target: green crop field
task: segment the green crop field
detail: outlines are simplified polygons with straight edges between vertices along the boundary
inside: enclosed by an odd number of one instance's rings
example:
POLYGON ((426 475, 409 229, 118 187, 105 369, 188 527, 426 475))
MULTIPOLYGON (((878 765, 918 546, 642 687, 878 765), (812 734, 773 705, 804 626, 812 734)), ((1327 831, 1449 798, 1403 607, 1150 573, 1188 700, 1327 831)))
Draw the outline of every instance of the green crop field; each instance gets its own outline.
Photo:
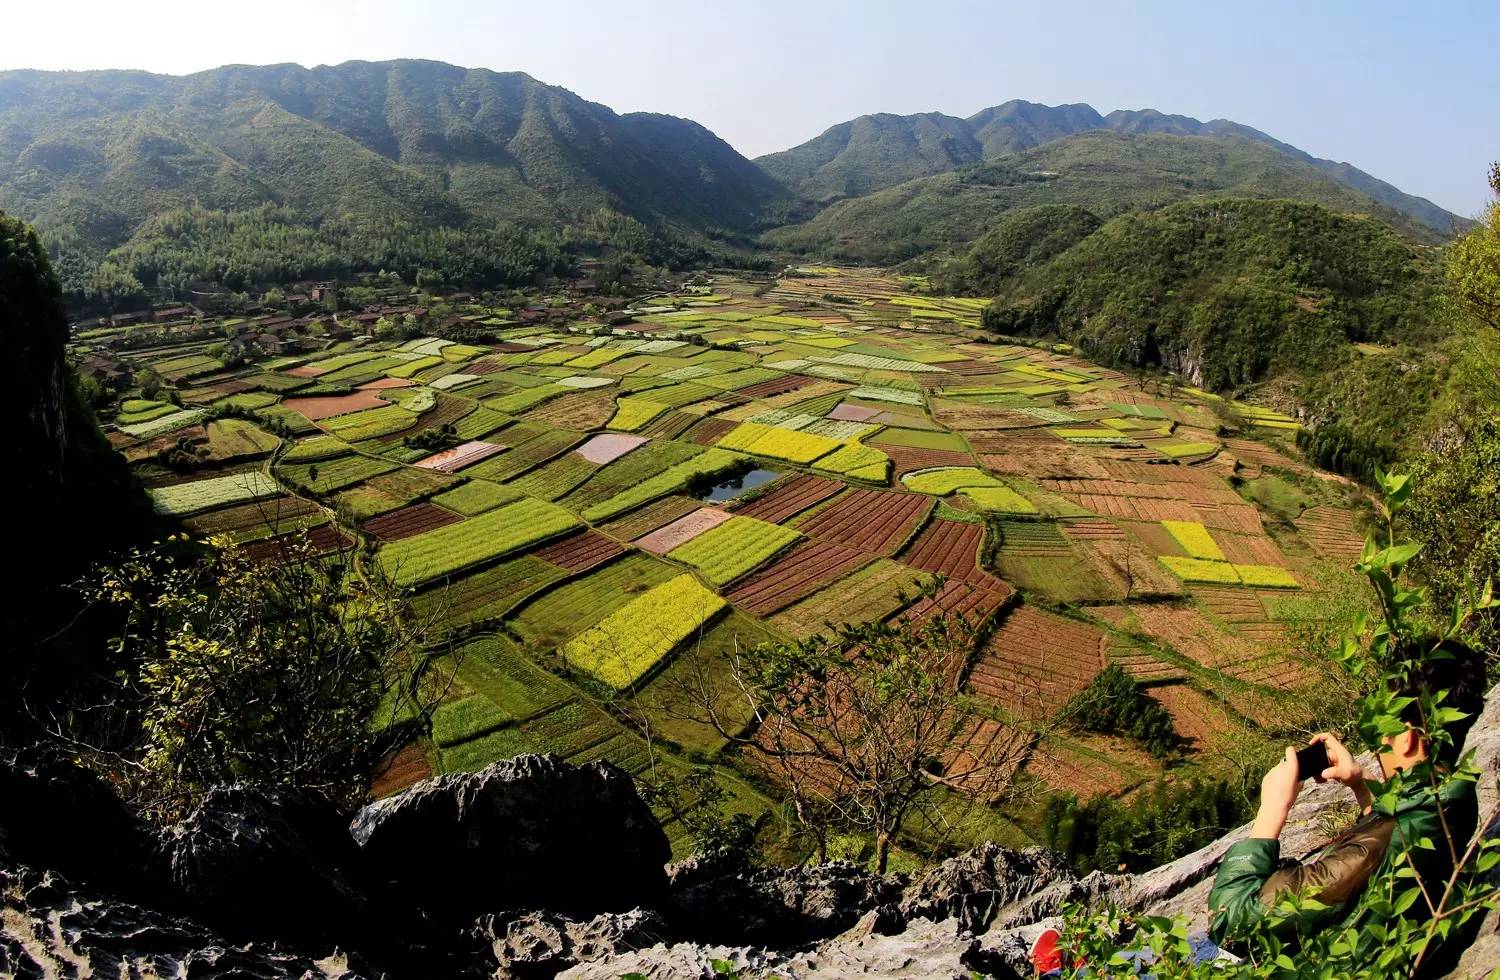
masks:
POLYGON ((282 492, 279 483, 262 473, 254 471, 220 477, 204 479, 157 488, 150 491, 154 511, 158 514, 181 517, 213 509, 275 496, 282 492))
POLYGON ((511 629, 535 648, 550 648, 558 645, 640 594, 681 573, 680 569, 635 552, 581 578, 568 582, 540 595, 516 611, 509 622, 511 629))
POLYGON ((723 586, 755 568, 802 537, 798 531, 750 518, 736 516, 669 552, 668 557, 697 568, 714 586, 723 586))
POLYGON ((724 600, 698 583, 692 575, 681 575, 640 595, 567 643, 559 651, 566 663, 584 670, 617 689, 628 689, 652 669, 681 642, 693 634, 726 605, 724 600))
POLYGON ((576 526, 578 520, 565 510, 541 501, 522 499, 461 522, 387 544, 378 554, 380 567, 396 584, 408 586, 422 584, 474 565, 524 548, 576 526))

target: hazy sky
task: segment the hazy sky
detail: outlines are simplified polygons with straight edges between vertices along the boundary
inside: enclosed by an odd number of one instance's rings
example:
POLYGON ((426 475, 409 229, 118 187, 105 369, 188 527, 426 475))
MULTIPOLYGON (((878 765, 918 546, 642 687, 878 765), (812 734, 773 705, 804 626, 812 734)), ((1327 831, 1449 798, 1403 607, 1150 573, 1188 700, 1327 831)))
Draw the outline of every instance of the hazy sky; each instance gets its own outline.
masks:
POLYGON ((1487 200, 1485 173, 1500 149, 1500 1, 1482 0, 1406 4, 1264 0, 1253 2, 886 2, 639 0, 631 3, 342 0, 260 0, 252 3, 92 0, 8 4, 0 68, 138 68, 181 75, 227 63, 331 64, 353 59, 428 58, 499 70, 521 70, 621 111, 648 110, 695 118, 750 157, 794 145, 862 112, 940 111, 962 116, 1009 99, 1089 103, 1099 110, 1147 107, 1209 119, 1223 117, 1254 126, 1317 155, 1345 161, 1462 214, 1473 215, 1487 200))

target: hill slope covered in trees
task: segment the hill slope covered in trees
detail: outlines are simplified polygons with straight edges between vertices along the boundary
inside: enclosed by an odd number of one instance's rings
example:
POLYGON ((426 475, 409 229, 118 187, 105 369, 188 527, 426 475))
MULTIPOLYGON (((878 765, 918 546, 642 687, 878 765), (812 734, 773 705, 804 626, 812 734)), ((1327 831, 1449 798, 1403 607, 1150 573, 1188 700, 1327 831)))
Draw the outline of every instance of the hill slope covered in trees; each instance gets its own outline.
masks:
POLYGON ((962 119, 938 113, 866 115, 834 126, 811 140, 790 149, 756 158, 761 167, 797 192, 818 201, 860 196, 916 178, 946 172, 1030 149, 1077 133, 1104 130, 1133 135, 1153 134, 1213 138, 1240 138, 1258 142, 1317 171, 1434 231, 1445 234, 1464 220, 1427 200, 1404 192, 1346 163, 1318 158, 1251 127, 1222 118, 1205 123, 1187 116, 1165 114, 1154 110, 1117 110, 1103 116, 1087 104, 1049 106, 1015 99, 962 119))
POLYGON ((1129 135, 1100 131, 1065 137, 963 169, 921 178, 830 206, 805 223, 775 229, 764 236, 773 245, 829 257, 881 263, 897 262, 975 240, 1008 211, 1045 204, 1069 204, 1083 207, 1103 217, 1160 207, 1180 200, 1203 197, 1281 198, 1313 202, 1338 211, 1373 215, 1414 238, 1434 242, 1440 237, 1424 225, 1325 175, 1320 169, 1254 140, 1238 137, 1215 139, 1169 135, 1129 135))

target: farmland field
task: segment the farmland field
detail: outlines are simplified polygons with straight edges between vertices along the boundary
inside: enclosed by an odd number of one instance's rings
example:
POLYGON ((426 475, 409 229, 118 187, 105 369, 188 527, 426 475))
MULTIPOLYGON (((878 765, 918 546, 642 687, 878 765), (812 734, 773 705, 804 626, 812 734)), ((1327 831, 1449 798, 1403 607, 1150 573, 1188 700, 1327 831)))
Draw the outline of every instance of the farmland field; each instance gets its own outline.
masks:
POLYGON ((724 681, 736 645, 811 637, 826 625, 965 615, 990 629, 962 681, 986 713, 954 755, 1024 744, 1024 771, 1040 785, 1119 793, 1162 772, 1124 740, 1046 734, 1057 710, 1110 662, 1122 664, 1170 712, 1195 752, 1241 721, 1242 704, 1273 720, 1317 674, 1286 652, 1297 599, 1333 585, 1360 549, 1363 523, 1344 490, 1315 479, 1274 410, 1235 406, 1244 427, 1223 437, 1214 397, 1192 389, 1165 391, 1053 349, 1001 342, 978 329, 979 304, 925 294, 921 279, 817 266, 766 280, 715 275, 712 294, 682 293, 656 307, 613 296, 609 320, 561 294, 526 325, 482 294, 459 307, 460 338, 336 341, 225 370, 194 341, 119 358, 156 369, 169 383, 160 394, 127 389, 105 410, 110 441, 140 476, 160 517, 195 535, 227 534, 274 562, 291 533, 312 527, 318 548, 353 544, 363 574, 388 574, 454 652, 457 678, 429 733, 392 758, 388 787, 425 771, 473 770, 505 754, 531 749, 643 769, 650 752, 618 712, 648 717, 663 741, 651 748, 671 766, 718 765, 739 806, 769 806, 739 783, 743 762, 715 730, 683 717, 680 683, 696 668, 724 681), (765 466, 730 499, 711 488, 765 466))

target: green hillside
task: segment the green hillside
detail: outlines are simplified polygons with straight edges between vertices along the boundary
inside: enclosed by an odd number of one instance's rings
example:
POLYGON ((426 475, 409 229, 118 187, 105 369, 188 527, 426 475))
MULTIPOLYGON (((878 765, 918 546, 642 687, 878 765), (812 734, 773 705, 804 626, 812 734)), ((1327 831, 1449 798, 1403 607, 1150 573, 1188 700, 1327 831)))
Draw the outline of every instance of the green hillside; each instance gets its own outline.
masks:
POLYGON ((300 229, 326 241, 348 241, 354 231, 391 228, 492 230, 499 222, 554 229, 608 208, 652 226, 723 235, 754 228, 765 212, 789 200, 787 191, 706 129, 688 120, 646 113, 621 114, 520 73, 497 73, 423 61, 391 61, 314 68, 230 66, 180 78, 136 72, 0 72, 0 207, 36 224, 50 243, 94 261, 170 213, 216 211, 220 224, 265 207, 288 209, 300 229))
POLYGON ((1214 200, 1184 202, 1151 212, 1119 216, 1090 231, 1088 217, 1074 209, 1052 208, 1018 213, 979 241, 944 273, 956 284, 997 297, 983 318, 989 328, 1012 335, 1059 336, 1099 361, 1125 367, 1165 367, 1205 389, 1230 390, 1280 373, 1316 373, 1351 355, 1351 343, 1395 344, 1435 340, 1434 257, 1378 221, 1342 214, 1302 201, 1214 200))
POLYGON ((1221 118, 1205 123, 1191 117, 1161 113, 1155 110, 1118 110, 1105 117, 1086 104, 1047 106, 1018 99, 982 110, 965 120, 937 113, 867 115, 832 127, 807 143, 756 159, 764 170, 801 195, 822 203, 871 193, 915 178, 947 172, 1034 148, 1056 140, 1090 131, 1111 131, 1128 135, 1167 135, 1213 139, 1247 138, 1305 165, 1444 236, 1469 223, 1427 200, 1407 193, 1346 163, 1321 159, 1248 126, 1221 118))
POLYGON ((770 245, 833 259, 892 263, 975 240, 1007 212, 1040 205, 1067 204, 1083 207, 1103 217, 1160 207, 1194 197, 1282 198, 1309 201, 1340 211, 1373 215, 1417 239, 1435 241, 1438 235, 1417 222, 1326 176, 1319 169, 1257 141, 1236 137, 1209 140, 1196 137, 1089 132, 1056 140, 970 168, 917 179, 862 197, 833 204, 805 223, 776 229, 763 236, 770 245))

